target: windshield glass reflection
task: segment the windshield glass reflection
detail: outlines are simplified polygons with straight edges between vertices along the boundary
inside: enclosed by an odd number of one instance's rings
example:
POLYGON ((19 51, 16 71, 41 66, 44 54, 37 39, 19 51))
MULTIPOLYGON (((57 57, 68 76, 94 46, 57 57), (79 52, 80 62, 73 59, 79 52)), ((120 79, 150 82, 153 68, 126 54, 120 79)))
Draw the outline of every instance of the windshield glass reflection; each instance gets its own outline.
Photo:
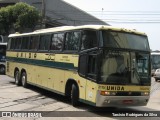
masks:
POLYGON ((109 84, 135 84, 140 85, 145 84, 149 84, 149 72, 148 74, 149 68, 149 55, 145 54, 140 54, 133 52, 127 52, 112 50, 107 50, 109 51, 105 51, 105 54, 102 62, 101 71, 101 82, 109 84))

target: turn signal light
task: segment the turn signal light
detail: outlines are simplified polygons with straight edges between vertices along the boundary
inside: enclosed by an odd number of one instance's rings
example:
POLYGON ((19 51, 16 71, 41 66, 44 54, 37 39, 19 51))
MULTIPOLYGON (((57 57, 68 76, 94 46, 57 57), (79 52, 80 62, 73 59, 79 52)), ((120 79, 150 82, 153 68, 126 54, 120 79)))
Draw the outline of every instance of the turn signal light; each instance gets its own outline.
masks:
POLYGON ((101 91, 101 93, 100 94, 105 96, 106 95, 110 95, 110 92, 105 91, 101 91))
POLYGON ((104 96, 113 96, 117 94, 114 92, 102 91, 99 93, 104 96))
POLYGON ((141 95, 144 96, 148 96, 149 94, 149 92, 141 92, 141 95))

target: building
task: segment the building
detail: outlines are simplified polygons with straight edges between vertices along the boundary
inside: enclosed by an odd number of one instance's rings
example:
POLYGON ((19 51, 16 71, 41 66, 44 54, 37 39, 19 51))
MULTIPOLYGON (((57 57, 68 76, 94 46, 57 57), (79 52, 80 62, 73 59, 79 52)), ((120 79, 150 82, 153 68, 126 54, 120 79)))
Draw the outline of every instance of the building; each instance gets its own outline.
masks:
POLYGON ((17 4, 15 3, 19 2, 19 0, 0 0, 0 9, 2 7, 6 7, 7 6, 17 4))
POLYGON ((44 22, 46 23, 46 27, 50 27, 50 26, 54 27, 54 26, 71 25, 76 25, 93 24, 103 24, 107 25, 108 24, 95 17, 70 4, 69 4, 62 0, 22 0, 20 1, 25 2, 31 5, 36 7, 42 14, 44 18, 44 22))
POLYGON ((108 24, 93 16, 70 4, 69 4, 62 0, 1 0, 0 3, 1 4, 0 6, 5 6, 14 4, 18 2, 24 2, 28 4, 37 8, 42 14, 44 19, 43 20, 44 26, 48 28, 49 27, 54 27, 66 25, 71 25, 73 26, 91 24, 101 24, 108 25, 108 24))

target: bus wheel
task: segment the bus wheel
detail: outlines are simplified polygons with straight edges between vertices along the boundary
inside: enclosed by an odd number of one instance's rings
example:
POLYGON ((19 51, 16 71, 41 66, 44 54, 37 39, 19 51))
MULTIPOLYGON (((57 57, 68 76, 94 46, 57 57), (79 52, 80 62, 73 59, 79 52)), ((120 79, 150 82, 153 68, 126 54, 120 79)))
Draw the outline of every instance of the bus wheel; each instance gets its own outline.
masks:
POLYGON ((5 74, 5 66, 0 66, 0 74, 5 74))
POLYGON ((27 76, 26 72, 22 72, 21 78, 22 82, 22 86, 26 88, 28 84, 27 83, 27 76))
POLYGON ((20 84, 21 86, 20 75, 19 77, 19 72, 18 69, 15 73, 15 84, 19 86, 20 84))
POLYGON ((71 95, 71 101, 73 106, 77 106, 78 104, 79 95, 78 88, 75 84, 72 84, 71 95))

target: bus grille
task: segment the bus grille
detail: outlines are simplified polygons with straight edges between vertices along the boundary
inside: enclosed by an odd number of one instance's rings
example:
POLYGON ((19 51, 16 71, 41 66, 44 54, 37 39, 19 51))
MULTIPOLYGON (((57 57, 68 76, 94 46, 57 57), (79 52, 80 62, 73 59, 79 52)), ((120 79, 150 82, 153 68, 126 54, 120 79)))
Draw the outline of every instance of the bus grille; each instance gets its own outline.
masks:
POLYGON ((117 91, 116 96, 141 96, 141 92, 118 92, 117 91))

